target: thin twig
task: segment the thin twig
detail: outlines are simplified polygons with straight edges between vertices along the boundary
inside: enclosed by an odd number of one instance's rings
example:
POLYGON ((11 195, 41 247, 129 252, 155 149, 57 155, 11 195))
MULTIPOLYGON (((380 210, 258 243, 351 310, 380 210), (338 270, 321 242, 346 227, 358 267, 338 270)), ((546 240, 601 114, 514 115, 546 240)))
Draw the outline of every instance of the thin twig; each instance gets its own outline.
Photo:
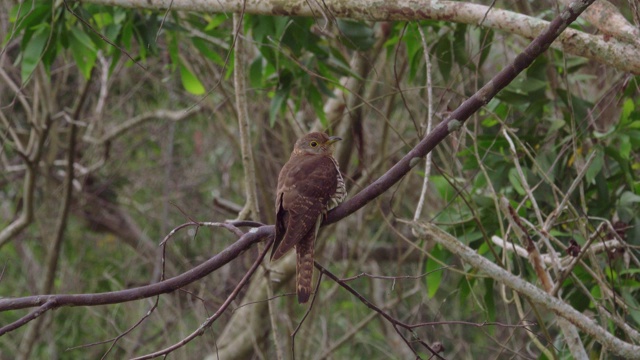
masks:
POLYGON ((273 241, 273 237, 271 237, 264 249, 257 259, 225 301, 216 312, 211 316, 197 329, 188 336, 177 343, 162 350, 142 356, 134 358, 133 360, 144 360, 166 355, 184 346, 197 337, 201 336, 226 310, 234 299, 236 298, 240 291, 249 280, 258 268, 268 251, 270 246, 273 241))
POLYGON ((626 342, 613 335, 590 318, 564 302, 530 283, 498 266, 491 261, 480 255, 474 250, 459 241, 449 234, 430 224, 422 222, 408 222, 426 237, 433 239, 473 267, 480 270, 495 280, 504 284, 529 299, 532 303, 554 312, 560 318, 565 319, 573 325, 591 336, 610 352, 622 357, 632 359, 640 359, 640 346, 626 342))
MULTIPOLYGON (((326 275, 356 297, 361 302, 366 306, 371 309, 378 313, 382 316, 393 325, 397 332, 409 346, 415 354, 415 351, 410 345, 405 338, 399 331, 398 326, 409 330, 413 329, 411 325, 400 321, 394 318, 384 311, 372 303, 345 282, 341 280, 335 275, 318 263, 319 262, 314 261, 314 265, 321 273, 326 275)), ((444 359, 434 351, 429 348, 429 349, 433 355, 440 359, 444 359)))
POLYGON ((246 51, 244 41, 241 35, 242 29, 243 13, 233 13, 233 22, 235 30, 234 65, 234 78, 236 105, 236 111, 238 119, 238 124, 244 173, 244 179, 246 203, 243 209, 238 215, 238 220, 243 220, 249 218, 256 220, 260 220, 260 216, 257 192, 255 161, 252 149, 251 142, 249 116, 246 91, 245 57, 246 51))
MULTIPOLYGON (((426 66, 427 108, 427 117, 426 134, 431 133, 433 122, 433 110, 431 70, 431 63, 429 53, 429 48, 426 41, 426 37, 422 28, 418 22, 416 25, 420 33, 426 66)), ((414 216, 414 221, 416 221, 420 218, 426 196, 428 184, 428 180, 431 170, 432 153, 430 152, 426 155, 425 164, 425 169, 422 188, 418 204, 414 216)))

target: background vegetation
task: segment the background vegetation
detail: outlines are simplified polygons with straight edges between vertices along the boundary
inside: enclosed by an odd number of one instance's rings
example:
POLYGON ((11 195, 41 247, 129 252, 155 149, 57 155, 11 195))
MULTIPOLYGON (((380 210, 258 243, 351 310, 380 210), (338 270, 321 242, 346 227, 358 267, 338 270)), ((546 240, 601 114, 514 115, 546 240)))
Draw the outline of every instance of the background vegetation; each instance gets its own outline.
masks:
MULTIPOLYGON (((344 137, 336 154, 352 196, 381 175, 423 138, 428 131, 514 59, 531 40, 512 33, 462 21, 426 20, 377 22, 334 18, 330 10, 308 17, 243 14, 215 13, 119 7, 90 3, 39 1, 17 3, 1 0, 0 33, 4 34, 0 58, 0 296, 4 298, 55 293, 103 293, 154 283, 161 279, 160 243, 174 227, 190 221, 213 222, 242 218, 273 224, 273 201, 278 173, 299 135, 318 128, 344 137), (251 148, 254 173, 247 179, 246 147, 251 148), (244 77, 246 102, 236 96, 239 76, 244 77), (241 134, 245 106, 249 133, 241 134)), ((201 337, 175 351, 172 358, 291 358, 294 346, 296 358, 371 359, 430 357, 427 347, 444 347, 443 358, 571 358, 556 315, 471 266, 406 223, 413 220, 433 224, 521 278, 542 287, 534 265, 514 250, 527 235, 537 243, 562 299, 625 342, 640 344, 640 277, 638 251, 640 244, 640 78, 628 69, 580 56, 556 47, 549 50, 431 153, 430 167, 422 162, 396 186, 356 213, 323 230, 316 260, 344 280, 362 295, 392 317, 409 324, 430 323, 410 331, 396 328, 335 282, 323 276, 311 311, 295 302, 292 257, 277 264, 264 263, 231 306, 201 337), (570 274, 562 274, 576 249, 585 251, 570 274), (504 198, 519 216, 510 216, 504 198), (289 336, 304 319, 295 339, 289 336)), ((261 245, 250 249, 221 269, 177 291, 160 296, 152 315, 128 333, 153 305, 157 298, 101 306, 60 308, 0 337, 0 358, 128 358, 157 351, 183 339, 219 308, 257 257, 261 245)), ((181 274, 228 247, 238 237, 220 227, 191 227, 173 234, 166 247, 166 278, 181 274)), ((638 5, 633 0, 613 2, 613 11, 627 19, 631 30, 619 32, 581 18, 571 28, 620 46, 640 58, 638 5)), ((552 20, 564 6, 555 2, 497 1, 494 7, 545 20, 552 20)), ((592 337, 580 332, 584 347, 591 358, 614 358, 592 337)), ((0 312, 0 326, 12 323, 32 310, 0 312)), ((510 21, 506 16, 486 21, 510 21)))

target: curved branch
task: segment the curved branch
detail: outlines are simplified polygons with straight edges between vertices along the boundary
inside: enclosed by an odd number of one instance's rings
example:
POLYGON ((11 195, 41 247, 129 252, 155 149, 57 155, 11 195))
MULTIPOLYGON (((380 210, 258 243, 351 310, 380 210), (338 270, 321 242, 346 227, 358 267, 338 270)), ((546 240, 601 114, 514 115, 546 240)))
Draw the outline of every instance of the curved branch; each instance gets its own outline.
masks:
POLYGON ((48 138, 51 122, 51 117, 47 116, 42 131, 34 128, 31 131, 32 136, 38 137, 31 153, 25 155, 26 172, 23 185, 23 197, 24 205, 21 213, 19 217, 13 221, 6 227, 0 231, 0 249, 18 234, 24 230, 33 220, 34 210, 34 200, 35 184, 38 174, 38 170, 37 165, 42 155, 45 142, 48 138))
POLYGON ((87 136, 83 140, 93 144, 101 145, 113 140, 128 131, 149 121, 157 119, 163 119, 178 122, 186 119, 201 110, 199 106, 195 106, 188 109, 174 111, 162 109, 151 111, 137 116, 126 121, 110 130, 99 139, 97 139, 87 136))
POLYGON ((156 352, 135 358, 132 360, 140 360, 149 359, 165 355, 165 356, 190 342, 197 337, 202 336, 205 330, 211 326, 225 311, 230 305, 233 300, 237 297, 239 293, 251 278, 262 262, 273 241, 273 237, 267 244, 263 250, 256 259, 251 267, 246 273, 238 284, 215 313, 212 315, 192 333, 178 342, 166 348, 156 352))
MULTIPOLYGON (((202 278, 236 258, 245 251, 274 232, 274 228, 271 224, 250 230, 238 240, 219 253, 200 265, 182 274, 161 282, 135 288, 105 293, 82 294, 38 295, 19 298, 8 298, 0 299, 0 311, 14 310, 40 306, 48 302, 54 302, 53 308, 65 306, 93 306, 120 303, 149 297, 172 292, 202 278)), ((7 332, 7 326, 0 328, 0 336, 7 332)))
MULTIPOLYGON (((135 8, 164 9, 204 12, 216 12, 239 13, 243 11, 248 14, 301 16, 312 17, 316 14, 329 12, 337 18, 349 18, 357 20, 382 21, 413 21, 430 19, 477 25, 518 35, 531 39, 538 35, 549 25, 547 21, 505 10, 497 9, 488 6, 454 1, 441 1, 435 2, 424 0, 420 1, 410 0, 389 1, 369 0, 325 0, 321 2, 302 0, 279 1, 273 0, 220 1, 190 0, 88 0, 89 3, 135 8)), ((587 34, 578 30, 569 29, 563 33, 553 47, 569 54, 588 58, 624 71, 640 74, 640 50, 637 46, 606 36, 587 34)))

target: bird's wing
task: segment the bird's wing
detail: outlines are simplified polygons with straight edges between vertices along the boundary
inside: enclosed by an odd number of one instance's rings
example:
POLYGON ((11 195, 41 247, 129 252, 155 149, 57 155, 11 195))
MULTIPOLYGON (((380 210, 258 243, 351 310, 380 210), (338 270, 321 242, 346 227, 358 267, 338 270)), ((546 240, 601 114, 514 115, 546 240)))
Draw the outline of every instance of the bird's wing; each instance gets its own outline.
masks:
POLYGON ((281 257, 303 239, 315 226, 318 219, 326 209, 327 204, 331 196, 335 193, 337 186, 337 170, 332 160, 325 156, 310 156, 290 166, 291 162, 287 163, 280 174, 276 203, 277 208, 276 235, 276 240, 271 258, 275 260, 281 257))

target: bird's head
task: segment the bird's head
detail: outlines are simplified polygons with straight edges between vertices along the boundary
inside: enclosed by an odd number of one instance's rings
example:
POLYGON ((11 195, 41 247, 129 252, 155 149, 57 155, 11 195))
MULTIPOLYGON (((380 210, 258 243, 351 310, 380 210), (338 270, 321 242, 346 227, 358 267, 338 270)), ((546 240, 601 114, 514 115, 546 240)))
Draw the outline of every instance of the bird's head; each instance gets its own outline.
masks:
POLYGON ((330 155, 333 151, 333 144, 342 139, 337 136, 328 136, 327 134, 320 132, 313 132, 304 136, 297 141, 294 148, 294 154, 298 155, 307 154, 311 154, 330 155))

